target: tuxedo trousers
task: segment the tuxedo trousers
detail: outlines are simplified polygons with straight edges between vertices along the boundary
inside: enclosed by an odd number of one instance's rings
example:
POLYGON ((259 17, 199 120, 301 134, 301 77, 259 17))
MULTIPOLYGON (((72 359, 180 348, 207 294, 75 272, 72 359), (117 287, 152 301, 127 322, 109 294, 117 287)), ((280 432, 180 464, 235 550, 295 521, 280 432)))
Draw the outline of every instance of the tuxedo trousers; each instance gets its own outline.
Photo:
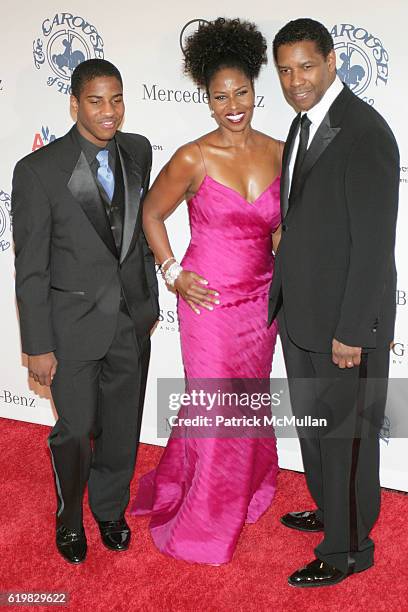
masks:
POLYGON ((56 353, 58 364, 51 390, 58 418, 48 440, 54 472, 57 495, 57 526, 64 524, 68 529, 79 530, 82 524, 82 501, 87 482, 90 508, 96 519, 102 521, 117 520, 122 516, 128 504, 130 495, 130 483, 133 476, 139 439, 150 352, 150 336, 137 336, 132 321, 127 313, 119 310, 116 330, 112 343, 103 358, 91 361, 65 360, 56 353))
POLYGON ((331 354, 313 353, 294 344, 287 329, 283 306, 278 316, 280 333, 288 379, 291 404, 294 416, 303 420, 297 430, 299 437, 307 485, 317 507, 317 515, 324 524, 324 538, 315 550, 316 557, 334 566, 343 572, 361 571, 371 566, 374 558, 374 544, 369 535, 379 513, 380 506, 379 457, 379 436, 384 417, 388 382, 389 358, 389 348, 381 348, 362 354, 360 367, 341 369, 333 363, 331 354), (307 427, 303 418, 308 415, 323 424, 315 428, 307 427))

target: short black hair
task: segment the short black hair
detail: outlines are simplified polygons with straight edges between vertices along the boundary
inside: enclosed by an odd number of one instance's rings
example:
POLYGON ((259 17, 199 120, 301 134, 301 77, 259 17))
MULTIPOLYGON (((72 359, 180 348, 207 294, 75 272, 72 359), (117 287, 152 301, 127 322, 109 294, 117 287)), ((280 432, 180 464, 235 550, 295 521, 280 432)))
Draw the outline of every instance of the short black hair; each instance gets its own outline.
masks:
POLYGON ((303 41, 311 41, 315 43, 318 50, 325 59, 334 47, 332 36, 325 26, 319 22, 309 18, 300 18, 289 22, 284 27, 279 30, 274 39, 273 44, 273 52, 275 63, 277 60, 277 53, 280 46, 287 44, 294 44, 303 41))
POLYGON ((237 19, 219 18, 213 21, 202 23, 196 32, 189 36, 186 42, 184 50, 185 59, 184 64, 184 72, 190 76, 196 84, 206 88, 207 92, 211 80, 217 71, 223 68, 236 68, 240 70, 253 82, 258 75, 263 64, 267 64, 267 42, 255 24, 237 19))
POLYGON ((118 69, 109 61, 102 59, 95 58, 93 59, 87 60, 79 64, 74 70, 71 77, 71 91, 73 96, 79 100, 80 94, 85 84, 86 83, 98 77, 116 77, 123 87, 123 83, 121 75, 118 69))

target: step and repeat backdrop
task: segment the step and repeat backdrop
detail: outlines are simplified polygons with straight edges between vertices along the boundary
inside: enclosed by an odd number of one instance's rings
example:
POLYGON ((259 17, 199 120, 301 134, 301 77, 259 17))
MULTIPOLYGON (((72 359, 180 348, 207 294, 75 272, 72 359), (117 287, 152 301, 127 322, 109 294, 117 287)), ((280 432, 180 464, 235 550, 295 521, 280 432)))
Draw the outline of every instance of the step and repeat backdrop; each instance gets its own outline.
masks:
MULTIPOLYGON (((275 33, 290 19, 306 16, 321 20, 333 34, 338 61, 339 74, 355 93, 382 113, 391 126, 399 143, 401 155, 400 209, 397 246, 398 280, 395 345, 391 353, 391 377, 400 380, 408 377, 408 270, 407 219, 408 187, 408 129, 406 119, 406 99, 408 95, 405 28, 408 18, 407 0, 393 0, 385 5, 381 0, 357 2, 349 0, 329 5, 321 0, 309 0, 307 6, 300 0, 284 4, 255 0, 236 0, 231 13, 231 3, 224 0, 209 0, 200 7, 189 0, 140 4, 126 0, 114 6, 106 1, 48 0, 31 4, 16 0, 2 16, 0 84, 1 131, 0 204, 0 417, 53 425, 55 414, 47 391, 35 385, 28 379, 24 356, 21 352, 14 292, 14 276, 10 205, 12 171, 17 160, 67 132, 72 124, 69 108, 70 78, 73 68, 83 60, 95 57, 108 59, 118 66, 123 76, 126 106, 125 131, 142 133, 150 139, 153 149, 153 178, 179 146, 214 128, 203 90, 196 87, 182 74, 183 40, 200 22, 221 16, 246 18, 257 23, 269 42, 269 61, 257 83, 254 127, 284 141, 294 113, 283 99, 273 64, 271 45, 275 33)), ((160 278, 160 319, 152 338, 152 356, 143 423, 142 441, 164 445, 165 439, 157 438, 156 415, 157 378, 183 377, 175 297, 166 290, 160 278)), ((384 486, 408 491, 408 462, 407 439, 395 437, 396 424, 388 417, 381 434, 382 464, 381 478, 384 486)), ((167 223, 175 254, 181 258, 188 243, 189 233, 186 205, 182 204, 167 223)), ((297 439, 280 439, 279 444, 280 465, 285 468, 302 469, 297 439)), ((272 377, 285 377, 285 372, 279 343, 273 365, 272 377)), ((395 385, 399 392, 390 394, 389 401, 406 402, 403 385, 395 385)))

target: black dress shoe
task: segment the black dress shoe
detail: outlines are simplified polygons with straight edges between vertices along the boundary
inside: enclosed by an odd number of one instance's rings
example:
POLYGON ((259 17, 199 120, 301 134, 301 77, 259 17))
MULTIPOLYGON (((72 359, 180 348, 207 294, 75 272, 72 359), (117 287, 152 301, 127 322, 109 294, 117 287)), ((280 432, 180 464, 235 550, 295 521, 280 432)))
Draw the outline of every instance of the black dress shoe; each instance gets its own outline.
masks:
POLYGON ((301 512, 295 512, 289 513, 281 517, 281 523, 290 528, 302 531, 311 532, 319 532, 324 531, 324 526, 322 522, 317 517, 315 511, 305 511, 301 512))
POLYGON ((298 587, 312 587, 329 586, 337 584, 342 581, 350 575, 349 573, 344 573, 332 566, 318 559, 316 559, 309 564, 293 573, 288 579, 290 585, 298 587))
POLYGON ((111 550, 118 551, 123 551, 128 549, 131 537, 131 530, 123 517, 116 521, 97 521, 99 526, 100 531, 103 544, 111 550))
POLYGON ((84 529, 77 531, 71 530, 62 525, 57 528, 56 537, 56 543, 58 551, 64 558, 64 559, 73 564, 78 564, 84 561, 87 553, 87 543, 84 529))

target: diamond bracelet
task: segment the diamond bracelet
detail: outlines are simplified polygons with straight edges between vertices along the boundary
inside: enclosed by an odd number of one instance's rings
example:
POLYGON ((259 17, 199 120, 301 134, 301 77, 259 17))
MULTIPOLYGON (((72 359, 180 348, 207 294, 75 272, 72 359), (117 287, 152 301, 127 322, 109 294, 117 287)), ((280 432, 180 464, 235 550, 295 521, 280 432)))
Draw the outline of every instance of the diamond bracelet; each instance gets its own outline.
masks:
POLYGON ((176 261, 170 265, 163 274, 163 277, 166 283, 170 286, 174 286, 175 281, 183 270, 182 266, 177 262, 176 261))

